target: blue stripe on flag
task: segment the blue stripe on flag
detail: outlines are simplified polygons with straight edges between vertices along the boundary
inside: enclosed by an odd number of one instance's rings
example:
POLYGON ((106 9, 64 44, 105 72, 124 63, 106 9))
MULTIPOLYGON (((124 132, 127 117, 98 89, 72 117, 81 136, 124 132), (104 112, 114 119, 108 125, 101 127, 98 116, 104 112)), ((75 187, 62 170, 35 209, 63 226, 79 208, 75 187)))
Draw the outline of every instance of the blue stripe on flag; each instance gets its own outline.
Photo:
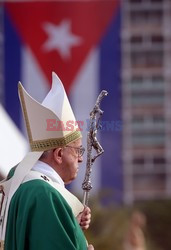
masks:
POLYGON ((5 10, 4 17, 4 21, 5 43, 5 70, 4 68, 5 74, 5 108, 8 113, 18 127, 21 128, 20 113, 21 108, 20 107, 18 95, 17 85, 20 78, 21 62, 21 50, 20 41, 15 29, 13 26, 9 16, 8 15, 7 10, 5 10))
MULTIPOLYGON (((118 201, 122 200, 122 195, 123 183, 122 176, 121 147, 121 86, 120 72, 121 68, 121 57, 120 40, 121 18, 120 7, 113 19, 110 27, 107 34, 102 41, 100 46, 101 46, 100 56, 101 60, 100 73, 100 85, 101 89, 105 89, 110 93, 102 102, 102 109, 104 112, 102 119, 104 121, 102 125, 101 140, 105 152, 102 156, 102 160, 101 177, 102 187, 106 189, 112 190, 112 200, 118 201)), ((111 200, 111 197, 108 198, 111 200)))

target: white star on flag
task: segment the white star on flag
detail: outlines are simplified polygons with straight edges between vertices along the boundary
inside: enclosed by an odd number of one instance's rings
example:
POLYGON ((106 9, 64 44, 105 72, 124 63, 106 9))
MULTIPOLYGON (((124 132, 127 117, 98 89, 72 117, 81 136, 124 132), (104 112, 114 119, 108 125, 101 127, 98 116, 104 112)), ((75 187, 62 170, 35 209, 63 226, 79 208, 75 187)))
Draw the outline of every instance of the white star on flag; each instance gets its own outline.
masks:
POLYGON ((82 38, 78 36, 73 34, 71 31, 71 21, 69 20, 63 20, 59 25, 55 25, 51 23, 47 22, 43 25, 44 30, 45 30, 48 35, 48 39, 43 45, 43 49, 48 52, 53 50, 57 50, 61 56, 64 60, 71 58, 71 49, 73 46, 77 46, 81 44, 82 42, 82 38))

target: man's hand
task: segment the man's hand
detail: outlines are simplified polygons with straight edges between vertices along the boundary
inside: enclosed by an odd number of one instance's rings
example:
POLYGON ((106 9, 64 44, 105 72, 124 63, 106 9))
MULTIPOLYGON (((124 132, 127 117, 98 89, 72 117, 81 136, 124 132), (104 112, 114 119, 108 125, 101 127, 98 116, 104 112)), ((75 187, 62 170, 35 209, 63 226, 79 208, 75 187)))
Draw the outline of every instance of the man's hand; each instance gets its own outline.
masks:
MULTIPOLYGON (((91 211, 89 207, 85 207, 83 211, 83 212, 80 213, 77 217, 78 222, 82 229, 83 230, 87 230, 89 227, 91 219, 91 211)), ((92 250, 95 248, 90 248, 90 250, 92 249, 92 250)))

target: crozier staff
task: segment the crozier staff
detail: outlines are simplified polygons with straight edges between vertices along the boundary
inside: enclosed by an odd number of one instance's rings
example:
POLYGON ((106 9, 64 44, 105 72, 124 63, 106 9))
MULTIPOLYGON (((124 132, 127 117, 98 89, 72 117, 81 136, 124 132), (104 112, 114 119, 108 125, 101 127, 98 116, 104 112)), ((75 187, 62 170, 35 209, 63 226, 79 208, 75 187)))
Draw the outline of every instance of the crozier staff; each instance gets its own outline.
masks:
POLYGON ((83 202, 84 206, 87 206, 88 204, 89 197, 89 193, 92 188, 91 179, 92 166, 96 159, 96 158, 100 156, 104 151, 97 138, 97 132, 101 127, 100 122, 103 112, 100 108, 100 104, 103 98, 108 95, 108 92, 106 90, 102 90, 97 99, 95 105, 93 109, 90 113, 90 121, 89 130, 87 136, 87 154, 86 171, 84 180, 82 184, 82 189, 84 190, 83 197, 83 202), (96 153, 97 154, 93 156, 92 151, 94 149, 96 153))
POLYGON ((88 246, 82 230, 88 229, 90 223, 91 213, 90 209, 84 205, 63 186, 76 178, 79 169, 79 165, 83 160, 84 147, 82 147, 81 135, 76 122, 72 131, 47 131, 46 126, 46 119, 61 121, 65 123, 69 120, 76 121, 62 83, 55 73, 52 73, 53 80, 51 89, 41 104, 32 98, 25 90, 21 84, 19 84, 19 94, 27 129, 31 150, 19 164, 11 170, 7 178, 2 182, 0 187, 2 199, 1 200, 0 234, 1 244, 0 248, 7 250, 65 250, 94 250, 92 245, 88 246))

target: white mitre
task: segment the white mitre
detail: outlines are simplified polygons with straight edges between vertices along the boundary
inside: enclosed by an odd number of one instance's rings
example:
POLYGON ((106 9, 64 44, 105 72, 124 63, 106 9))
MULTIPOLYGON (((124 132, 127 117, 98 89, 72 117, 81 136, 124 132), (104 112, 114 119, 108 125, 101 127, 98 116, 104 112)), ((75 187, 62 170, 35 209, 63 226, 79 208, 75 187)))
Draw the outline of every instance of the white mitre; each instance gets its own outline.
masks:
POLYGON ((55 148, 59 146, 64 146, 76 140, 82 136, 80 132, 74 115, 69 102, 64 88, 62 83, 55 73, 53 71, 52 76, 52 86, 50 91, 45 98, 41 105, 28 94, 19 82, 19 94, 27 129, 31 150, 32 151, 44 151, 55 148))

